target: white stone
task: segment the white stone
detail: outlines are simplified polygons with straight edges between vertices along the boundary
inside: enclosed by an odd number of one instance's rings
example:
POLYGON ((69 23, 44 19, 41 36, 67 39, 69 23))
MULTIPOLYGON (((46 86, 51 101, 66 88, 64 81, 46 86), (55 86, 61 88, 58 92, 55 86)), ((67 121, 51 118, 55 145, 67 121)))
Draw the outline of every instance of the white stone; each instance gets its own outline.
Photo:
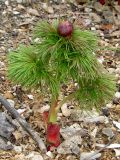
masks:
POLYGON ((104 61, 104 57, 102 56, 99 58, 98 59, 99 63, 101 63, 101 65, 104 61))
POLYGON ((57 113, 58 118, 59 117, 62 117, 64 115, 61 113, 57 113))
POLYGON ((50 151, 49 150, 46 154, 47 156, 53 159, 54 157, 53 153, 50 151))
POLYGON ((102 31, 100 34, 101 37, 104 37, 104 33, 102 31))
POLYGON ((85 8, 85 12, 89 13, 93 10, 91 8, 85 8))
POLYGON ((118 43, 114 46, 118 47, 119 45, 119 43, 118 43))
POLYGON ((19 153, 23 152, 22 151, 22 146, 14 146, 14 150, 19 153))
POLYGON ((61 121, 63 114, 61 113, 57 113, 57 121, 61 121))
POLYGON ((93 31, 96 31, 96 28, 95 27, 91 27, 92 32, 93 31))
POLYGON ((65 117, 69 117, 71 114, 71 109, 69 109, 67 104, 65 104, 67 103, 63 104, 61 108, 62 112, 62 113, 65 117))
POLYGON ((120 149, 114 149, 116 157, 120 156, 120 149))
POLYGON ((77 83, 74 84, 76 88, 78 85, 78 83, 77 83))
POLYGON ((115 95, 116 98, 120 98, 120 92, 116 92, 115 95))
POLYGON ((40 42, 40 38, 35 38, 34 41, 35 43, 39 43, 40 42))
POLYGON ((117 74, 114 76, 118 79, 119 78, 119 74, 117 74))
POLYGON ((19 15, 21 13, 17 11, 13 11, 14 16, 15 15, 19 15))
POLYGON ((115 70, 114 68, 108 68, 109 73, 112 74, 116 71, 115 70))
POLYGON ((113 123, 119 130, 120 128, 120 123, 116 121, 113 121, 113 123))
POLYGON ((109 103, 107 104, 106 105, 107 108, 112 108, 113 104, 112 106, 112 103, 109 103))
POLYGON ((15 102, 13 100, 9 99, 6 100, 10 103, 11 107, 15 108, 13 107, 15 107, 15 102))
POLYGON ((45 105, 41 108, 40 109, 40 113, 42 113, 46 111, 49 111, 50 107, 51 106, 47 104, 45 105))
POLYGON ((92 22, 91 19, 87 19, 83 20, 85 21, 85 26, 89 26, 92 22))
POLYGON ((25 109, 19 109, 16 111, 20 114, 22 114, 27 110, 25 109))
POLYGON ((27 97, 31 100, 35 99, 34 98, 33 95, 27 95, 27 97))
POLYGON ((9 0, 5 1, 5 5, 8 6, 9 5, 9 1, 7 1, 9 0))

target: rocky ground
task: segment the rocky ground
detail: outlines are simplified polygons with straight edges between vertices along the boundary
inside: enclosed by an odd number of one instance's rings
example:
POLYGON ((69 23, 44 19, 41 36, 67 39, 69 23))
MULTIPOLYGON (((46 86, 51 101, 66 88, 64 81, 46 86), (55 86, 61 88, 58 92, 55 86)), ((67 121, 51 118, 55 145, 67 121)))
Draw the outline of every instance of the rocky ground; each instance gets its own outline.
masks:
MULTIPOLYGON (((93 110, 88 113, 84 111, 75 110, 76 102, 73 102, 69 104, 64 104, 58 116, 58 120, 61 125, 61 132, 62 142, 60 146, 52 151, 48 151, 46 155, 42 155, 35 143, 20 126, 15 131, 13 128, 13 138, 6 144, 8 145, 12 144, 13 148, 14 149, 6 151, 0 150, 0 160, 41 160, 45 159, 60 160, 86 160, 90 159, 107 160, 120 160, 120 133, 119 135, 120 127, 120 29, 120 7, 115 3, 114 7, 107 6, 103 6, 96 2, 93 4, 80 3, 73 0, 69 1, 61 0, 63 1, 58 0, 50 1, 49 5, 45 1, 35 0, 0 0, 0 94, 4 96, 9 101, 12 106, 16 108, 21 115, 30 123, 34 130, 38 132, 40 136, 45 142, 45 136, 44 123, 42 117, 42 112, 49 109, 49 94, 44 97, 41 95, 39 90, 35 91, 26 90, 19 85, 15 85, 8 80, 6 72, 7 68, 7 55, 10 51, 16 49, 21 44, 31 44, 32 31, 37 22, 42 19, 52 21, 53 19, 61 17, 76 21, 79 26, 97 33, 100 38, 99 43, 100 49, 97 54, 99 62, 104 64, 105 68, 111 73, 115 74, 117 90, 110 103, 102 107, 100 114, 93 110), (105 148, 100 152, 99 152, 91 158, 85 158, 90 156, 101 148, 105 148), (113 137, 114 138, 111 144, 106 148, 103 147, 110 142, 113 137)), ((67 86, 63 86, 63 92, 66 93, 73 89, 73 85, 71 84, 67 86)), ((3 142, 0 139, 0 147, 3 142)), ((2 106, 0 109, 3 112, 2 106)), ((6 150, 11 148, 8 147, 6 150)))

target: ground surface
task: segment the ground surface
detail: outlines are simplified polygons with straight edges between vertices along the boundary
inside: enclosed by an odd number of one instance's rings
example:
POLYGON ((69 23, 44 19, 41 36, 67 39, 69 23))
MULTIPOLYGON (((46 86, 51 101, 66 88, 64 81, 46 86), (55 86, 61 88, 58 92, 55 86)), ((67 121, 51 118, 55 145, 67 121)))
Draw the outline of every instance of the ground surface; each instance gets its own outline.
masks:
MULTIPOLYGON (((81 128, 86 130, 88 134, 80 138, 73 148, 78 147, 70 150, 68 146, 63 145, 63 149, 56 151, 54 148, 53 152, 49 152, 47 156, 43 155, 44 159, 62 160, 79 160, 84 152, 89 152, 94 151, 100 149, 100 144, 107 144, 112 136, 118 133, 118 134, 112 144, 115 144, 110 148, 104 149, 98 156, 98 160, 115 160, 120 159, 120 136, 119 132, 120 128, 120 29, 119 31, 120 23, 120 7, 117 5, 113 6, 116 8, 104 7, 97 3, 90 5, 85 3, 83 4, 77 4, 72 1, 69 3, 65 1, 51 1, 48 7, 47 4, 39 0, 33 1, 18 0, 14 1, 0 0, 0 94, 4 95, 5 98, 9 99, 14 106, 26 119, 31 125, 39 134, 45 142, 44 137, 45 133, 43 120, 41 114, 44 107, 49 108, 49 95, 46 95, 46 97, 41 96, 40 91, 30 91, 22 88, 18 85, 14 85, 7 79, 6 70, 7 62, 6 57, 9 51, 17 48, 21 44, 27 44, 31 43, 32 30, 37 22, 42 19, 46 19, 50 21, 53 19, 60 17, 67 18, 71 20, 75 20, 79 24, 81 28, 89 29, 98 34, 100 38, 99 42, 99 46, 107 47, 102 51, 98 51, 97 55, 100 62, 104 64, 105 68, 107 68, 110 73, 114 73, 116 75, 116 79, 117 91, 111 102, 102 108, 100 114, 92 113, 94 112, 88 114, 84 113, 84 114, 79 111, 74 112, 75 103, 70 103, 68 108, 66 111, 62 110, 58 117, 62 128, 63 127, 63 137, 63 142, 66 141, 66 137, 64 137, 64 134, 67 134, 64 129, 65 129, 71 126, 78 129, 81 128), (70 115, 71 109, 74 114, 70 115), (91 121, 86 118, 91 118, 91 121)), ((10 151, 0 151, 0 160, 34 160, 43 159, 40 156, 40 152, 33 140, 20 128, 14 132, 15 140, 12 144, 14 145, 14 150, 10 151)), ((73 85, 63 86, 63 92, 66 93, 72 90, 73 85)), ((78 131, 74 135, 76 142, 78 131)), ((69 134, 67 138, 69 143, 70 139, 69 134)), ((3 110, 1 107, 1 113, 3 110)))

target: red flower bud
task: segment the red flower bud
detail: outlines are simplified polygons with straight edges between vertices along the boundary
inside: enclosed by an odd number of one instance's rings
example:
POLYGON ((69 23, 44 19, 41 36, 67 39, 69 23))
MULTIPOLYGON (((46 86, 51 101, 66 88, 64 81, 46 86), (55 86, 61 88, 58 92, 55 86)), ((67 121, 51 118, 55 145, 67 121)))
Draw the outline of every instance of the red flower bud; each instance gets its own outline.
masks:
POLYGON ((103 6, 105 4, 105 0, 99 0, 99 1, 103 6))
POLYGON ((120 0, 118 0, 118 5, 120 5, 120 0))
POLYGON ((73 24, 71 22, 67 21, 63 21, 62 23, 61 21, 58 25, 58 33, 60 36, 67 37, 71 36, 71 35, 73 31, 73 24))

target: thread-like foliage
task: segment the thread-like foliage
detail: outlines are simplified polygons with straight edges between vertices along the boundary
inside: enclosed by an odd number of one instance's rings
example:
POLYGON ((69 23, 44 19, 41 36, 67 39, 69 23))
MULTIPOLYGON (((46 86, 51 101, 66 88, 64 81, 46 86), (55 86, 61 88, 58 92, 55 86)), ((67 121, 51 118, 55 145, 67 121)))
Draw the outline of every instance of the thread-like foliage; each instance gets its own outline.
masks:
POLYGON ((37 25, 34 31, 34 38, 39 38, 39 42, 34 42, 32 46, 22 46, 15 52, 9 54, 8 61, 9 59, 8 75, 13 82, 19 83, 23 86, 27 87, 31 87, 40 86, 45 90, 47 85, 54 98, 58 96, 60 91, 60 87, 63 82, 66 83, 72 80, 78 82, 78 87, 76 91, 76 97, 80 102, 82 108, 92 109, 90 108, 94 107, 98 108, 109 100, 110 100, 115 90, 115 81, 108 74, 104 69, 102 65, 98 62, 94 54, 97 48, 97 36, 89 31, 84 31, 79 29, 79 27, 75 26, 71 37, 63 37, 59 35, 57 31, 58 21, 55 21, 51 24, 47 22, 42 22, 37 25))

